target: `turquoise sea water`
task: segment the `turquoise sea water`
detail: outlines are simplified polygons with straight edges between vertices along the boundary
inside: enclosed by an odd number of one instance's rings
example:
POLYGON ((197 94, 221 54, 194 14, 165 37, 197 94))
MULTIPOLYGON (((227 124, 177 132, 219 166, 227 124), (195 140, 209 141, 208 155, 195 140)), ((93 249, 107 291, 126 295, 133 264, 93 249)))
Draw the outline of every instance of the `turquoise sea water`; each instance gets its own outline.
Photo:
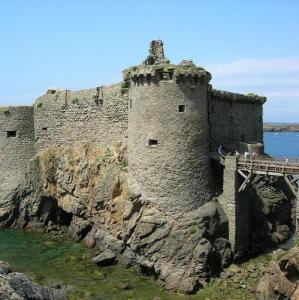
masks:
POLYGON ((283 158, 287 157, 290 159, 298 159, 299 161, 299 132, 279 132, 275 133, 273 132, 264 132, 264 136, 265 152, 270 155, 276 158, 283 158))
POLYGON ((195 295, 169 294, 162 290, 157 284, 152 277, 146 277, 139 275, 132 271, 124 268, 120 264, 108 267, 99 267, 92 263, 91 258, 95 255, 94 250, 73 241, 67 240, 60 236, 55 238, 46 234, 21 230, 10 230, 0 230, 0 260, 7 262, 10 264, 14 271, 24 273, 32 279, 33 281, 43 285, 49 285, 50 282, 59 282, 65 285, 75 287, 76 291, 70 296, 69 300, 163 300, 238 300, 240 299, 249 300, 254 300, 254 294, 247 290, 227 288, 216 287, 211 283, 195 295), (127 288, 122 287, 127 284, 127 288))
POLYGON ((48 285, 50 281, 60 282, 64 285, 69 285, 78 289, 69 299, 74 300, 118 300, 137 299, 151 300, 155 297, 160 297, 161 300, 180 299, 184 299, 181 297, 167 294, 159 288, 151 277, 138 276, 132 272, 119 265, 103 268, 96 266, 91 260, 94 254, 93 250, 86 247, 79 243, 64 239, 60 237, 54 240, 48 235, 36 232, 30 232, 23 230, 0 230, 0 260, 4 261, 9 263, 14 271, 24 273, 37 283, 44 285, 48 285), (125 284, 129 285, 127 289, 120 288, 125 284))

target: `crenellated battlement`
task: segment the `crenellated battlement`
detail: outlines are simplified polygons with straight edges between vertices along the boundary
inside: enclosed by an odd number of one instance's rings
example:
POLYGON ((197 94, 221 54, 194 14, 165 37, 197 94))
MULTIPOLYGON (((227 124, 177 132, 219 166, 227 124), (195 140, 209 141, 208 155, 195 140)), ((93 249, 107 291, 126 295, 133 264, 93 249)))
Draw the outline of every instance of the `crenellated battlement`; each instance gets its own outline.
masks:
POLYGON ((223 91, 215 89, 210 89, 209 92, 210 97, 217 101, 233 102, 238 103, 253 103, 264 104, 266 101, 266 97, 261 96, 251 93, 246 95, 242 94, 225 91, 223 91))
POLYGON ((185 62, 178 65, 171 64, 167 64, 143 65, 135 66, 130 68, 123 71, 124 82, 130 82, 135 85, 152 84, 157 84, 161 81, 167 81, 171 80, 177 83, 190 83, 196 85, 209 82, 211 79, 211 74, 201 67, 198 67, 193 64, 186 64, 185 62))
POLYGON ((186 83, 192 86, 208 83, 212 78, 210 73, 203 68, 195 65, 192 60, 183 60, 179 65, 171 64, 170 62, 164 55, 163 43, 161 40, 151 41, 150 45, 149 54, 146 60, 140 65, 131 67, 123 71, 123 78, 129 87, 131 83, 135 86, 144 85, 159 84, 160 81, 172 81, 176 83, 186 83))

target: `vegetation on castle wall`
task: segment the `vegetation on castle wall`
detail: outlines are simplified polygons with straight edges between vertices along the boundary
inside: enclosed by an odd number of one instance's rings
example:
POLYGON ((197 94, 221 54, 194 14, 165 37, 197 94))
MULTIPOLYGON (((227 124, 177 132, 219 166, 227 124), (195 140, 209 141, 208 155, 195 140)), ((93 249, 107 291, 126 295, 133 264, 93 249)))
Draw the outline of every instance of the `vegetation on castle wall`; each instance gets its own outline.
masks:
POLYGON ((129 80, 130 78, 131 77, 150 74, 150 75, 154 76, 159 72, 174 72, 174 76, 176 77, 180 75, 185 75, 189 76, 189 75, 193 76, 204 77, 208 76, 209 80, 211 79, 211 74, 208 72, 202 67, 198 67, 194 64, 192 63, 186 64, 188 63, 183 63, 178 65, 168 64, 141 65, 135 66, 131 68, 125 69, 123 72, 123 76, 125 81, 129 80))
POLYGON ((218 90, 217 89, 213 89, 210 91, 210 95, 215 99, 223 100, 227 101, 236 102, 241 102, 264 103, 266 100, 266 98, 252 93, 247 94, 247 95, 236 93, 218 90))
POLYGON ((128 89, 129 87, 129 82, 127 81, 122 81, 121 84, 121 88, 124 89, 128 89))

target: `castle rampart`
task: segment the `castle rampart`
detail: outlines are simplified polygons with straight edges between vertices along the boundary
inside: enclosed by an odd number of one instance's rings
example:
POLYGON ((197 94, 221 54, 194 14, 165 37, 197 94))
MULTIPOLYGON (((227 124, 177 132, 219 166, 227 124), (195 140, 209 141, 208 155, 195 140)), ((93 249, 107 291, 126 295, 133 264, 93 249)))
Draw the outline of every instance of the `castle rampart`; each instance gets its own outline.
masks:
POLYGON ((34 106, 34 115, 36 147, 39 150, 51 145, 84 143, 94 143, 102 145, 110 145, 121 141, 125 141, 127 134, 127 96, 123 92, 121 84, 116 84, 106 87, 100 87, 93 89, 74 91, 54 89, 49 89, 46 94, 38 98, 34 106))
POLYGON ((223 145, 226 149, 232 151, 240 148, 239 142, 248 143, 259 143, 263 144, 263 105, 266 100, 267 99, 253 94, 245 95, 211 89, 209 92, 209 98, 208 102, 210 135, 211 151, 215 151, 219 145, 223 145))
POLYGON ((1 155, 0 162, 0 200, 3 197, 13 189, 17 187, 24 177, 27 167, 29 159, 34 155, 34 139, 33 106, 18 106, 20 107, 9 106, 9 107, 0 107, 0 151, 1 155))
POLYGON ((152 41, 148 58, 142 64, 128 69, 124 71, 124 82, 109 86, 103 86, 92 89, 77 91, 49 89, 46 94, 38 98, 33 107, 18 107, 2 108, 0 119, 1 136, 0 141, 1 158, 0 167, 0 190, 6 190, 17 185, 24 176, 28 160, 37 152, 51 145, 71 145, 83 143, 93 143, 105 146, 121 142, 127 143, 129 147, 129 184, 132 191, 140 192, 146 200, 170 214, 174 214, 195 209, 211 199, 212 192, 210 187, 213 183, 209 152, 217 149, 220 144, 231 150, 238 149, 239 142, 263 142, 262 121, 262 108, 265 98, 254 95, 244 95, 214 90, 209 84, 212 75, 204 69, 196 66, 191 61, 185 60, 177 65, 171 64, 164 54, 162 41, 152 41))

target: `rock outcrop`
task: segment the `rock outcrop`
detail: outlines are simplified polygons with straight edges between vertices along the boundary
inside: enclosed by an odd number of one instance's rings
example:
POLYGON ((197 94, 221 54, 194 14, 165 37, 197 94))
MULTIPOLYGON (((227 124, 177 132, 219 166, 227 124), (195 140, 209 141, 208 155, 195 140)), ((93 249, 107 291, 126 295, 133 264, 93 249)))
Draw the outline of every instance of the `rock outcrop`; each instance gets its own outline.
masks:
POLYGON ((283 178, 274 177, 259 175, 254 178, 251 185, 243 196, 250 205, 250 230, 251 252, 255 255, 270 249, 274 248, 288 240, 294 230, 294 223, 292 210, 294 206, 292 201, 295 201, 294 195, 290 191, 283 178))
POLYGON ((13 272, 8 264, 0 261, 0 299, 21 300, 64 300, 68 299, 66 291, 50 288, 40 286, 34 283, 28 278, 24 274, 20 273, 13 272))
POLYGON ((299 300, 299 246, 291 249, 289 254, 286 255, 278 261, 271 262, 270 266, 260 281, 257 290, 257 300, 299 300))
POLYGON ((232 258, 232 254, 229 241, 224 238, 227 225, 227 220, 219 204, 215 200, 207 203, 198 209, 184 214, 175 219, 168 216, 151 205, 139 195, 135 195, 128 192, 126 179, 126 147, 122 144, 103 149, 90 145, 85 145, 71 148, 63 147, 52 147, 45 150, 31 160, 26 182, 12 193, 0 207, 0 223, 2 227, 33 228, 38 228, 50 231, 62 231, 67 234, 73 239, 84 243, 89 246, 98 248, 104 252, 100 257, 95 258, 96 262, 115 262, 115 257, 128 267, 133 267, 145 274, 154 275, 161 286, 170 291, 179 290, 188 293, 194 292, 198 288, 214 273, 219 271, 222 267, 229 264, 232 258))
MULTIPOLYGON (((103 149, 95 145, 89 144, 73 147, 53 146, 42 151, 30 161, 26 182, 10 193, 0 205, 0 227, 6 227, 42 229, 48 231, 61 231, 77 241, 81 241, 88 246, 96 248, 104 252, 94 259, 95 263, 102 264, 114 263, 118 260, 128 267, 132 267, 144 274, 153 275, 162 287, 170 291, 178 290, 187 293, 192 293, 202 286, 210 277, 220 272, 223 267, 229 265, 233 258, 230 243, 227 239, 227 219, 219 203, 215 200, 209 202, 197 209, 184 213, 174 218, 153 206, 140 194, 132 194, 127 187, 127 147, 120 144, 103 149)), ((285 206, 286 195, 273 183, 257 178, 248 193, 251 198, 253 210, 260 211, 261 215, 251 214, 256 220, 251 224, 259 224, 259 230, 251 229, 258 234, 251 239, 257 244, 261 240, 279 243, 288 237, 291 228, 285 228, 289 221, 289 207, 285 206)))

